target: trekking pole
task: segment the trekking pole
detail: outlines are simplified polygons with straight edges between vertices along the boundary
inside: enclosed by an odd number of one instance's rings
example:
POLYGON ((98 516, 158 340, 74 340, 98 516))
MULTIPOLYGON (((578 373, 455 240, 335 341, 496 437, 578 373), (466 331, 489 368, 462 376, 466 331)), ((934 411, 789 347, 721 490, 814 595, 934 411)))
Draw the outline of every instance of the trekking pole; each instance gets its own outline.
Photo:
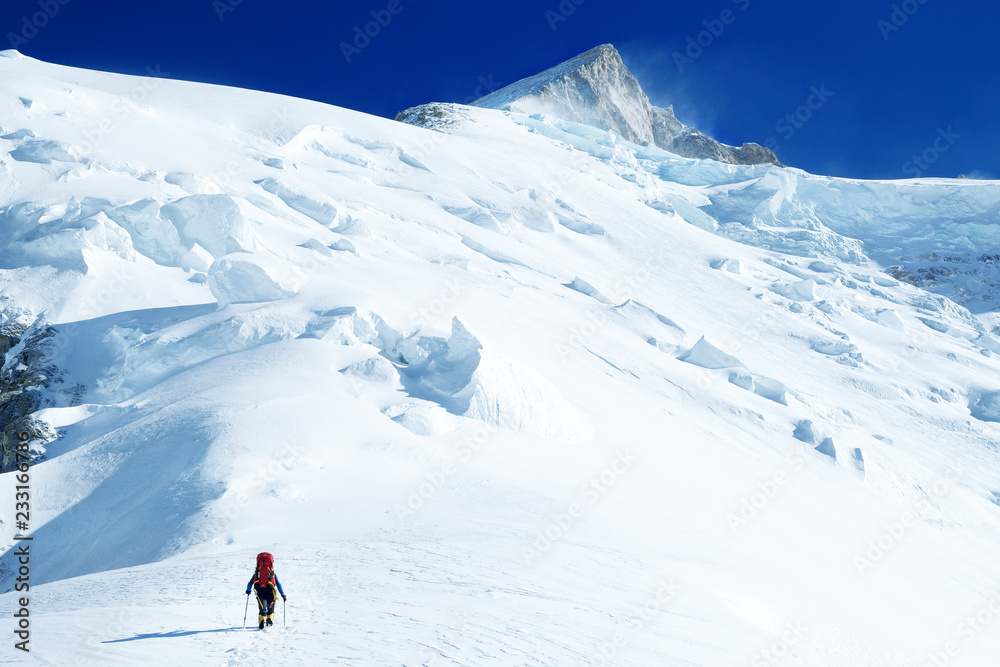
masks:
POLYGON ((287 602, 283 597, 283 626, 287 625, 287 602))
POLYGON ((243 621, 243 629, 245 629, 245 625, 246 617, 248 612, 249 592, 246 597, 245 613, 243 621))

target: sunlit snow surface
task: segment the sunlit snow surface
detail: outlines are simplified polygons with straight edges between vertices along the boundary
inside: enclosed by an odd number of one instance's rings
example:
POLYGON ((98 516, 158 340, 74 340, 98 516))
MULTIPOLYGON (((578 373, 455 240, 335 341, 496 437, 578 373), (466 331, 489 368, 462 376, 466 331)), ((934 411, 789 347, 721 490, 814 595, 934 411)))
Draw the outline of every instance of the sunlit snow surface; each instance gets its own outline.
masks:
MULTIPOLYGON (((968 181, 860 182, 814 176, 795 170, 691 161, 554 118, 444 105, 440 133, 302 100, 220 87, 95 73, 53 66, 5 52, 0 57, 0 302, 5 317, 56 329, 45 358, 64 372, 39 415, 62 433, 32 470, 32 654, 4 647, 3 659, 26 664, 72 665, 926 665, 944 655, 956 665, 993 665, 1000 648, 1000 560, 1000 370, 996 315, 998 183, 968 181), (243 594, 255 553, 270 550, 290 601, 272 631, 242 630, 243 594)), ((0 476, 4 590, 11 590, 15 480, 0 476)))

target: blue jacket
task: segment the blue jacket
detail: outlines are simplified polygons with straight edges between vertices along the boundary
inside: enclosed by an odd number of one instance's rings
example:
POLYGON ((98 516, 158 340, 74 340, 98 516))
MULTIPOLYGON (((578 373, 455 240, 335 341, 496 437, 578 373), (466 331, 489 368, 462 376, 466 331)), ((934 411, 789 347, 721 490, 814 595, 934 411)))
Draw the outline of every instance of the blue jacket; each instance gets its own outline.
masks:
POLYGON ((255 570, 246 588, 246 594, 249 595, 253 587, 256 586, 262 590, 272 586, 276 587, 279 593, 284 597, 283 589, 275 573, 272 570, 269 582, 262 586, 259 583, 256 570, 255 570))

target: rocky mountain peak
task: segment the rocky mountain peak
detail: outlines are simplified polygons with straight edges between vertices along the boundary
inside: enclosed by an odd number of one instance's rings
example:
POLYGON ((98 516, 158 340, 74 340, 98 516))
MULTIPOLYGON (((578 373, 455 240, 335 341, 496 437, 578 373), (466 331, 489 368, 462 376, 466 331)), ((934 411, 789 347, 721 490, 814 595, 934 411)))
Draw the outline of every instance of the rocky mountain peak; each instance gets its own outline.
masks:
POLYGON ((513 111, 529 114, 541 113, 617 132, 626 140, 643 145, 652 144, 685 157, 714 160, 734 164, 780 163, 772 151, 757 144, 749 143, 739 148, 723 144, 677 120, 671 107, 663 108, 654 106, 613 45, 604 44, 540 73, 517 82, 473 102, 475 106, 513 111))

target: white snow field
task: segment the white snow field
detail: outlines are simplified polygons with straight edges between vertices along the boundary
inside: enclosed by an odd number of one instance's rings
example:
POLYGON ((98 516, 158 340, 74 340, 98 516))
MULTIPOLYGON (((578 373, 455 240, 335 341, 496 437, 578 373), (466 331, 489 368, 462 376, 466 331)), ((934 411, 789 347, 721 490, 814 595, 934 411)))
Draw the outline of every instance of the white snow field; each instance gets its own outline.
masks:
POLYGON ((1000 653, 1000 372, 996 285, 1000 183, 969 180, 851 181, 768 165, 740 166, 686 159, 555 117, 451 105, 424 108, 436 131, 303 100, 215 86, 90 72, 46 64, 6 50, 0 56, 0 306, 3 323, 29 326, 6 356, 4 373, 42 368, 34 418, 55 430, 30 467, 30 591, 17 593, 16 472, 0 474, 1 663, 25 665, 692 666, 994 666, 1000 653), (270 550, 289 600, 272 630, 243 629, 244 589, 258 551, 270 550), (30 599, 30 652, 18 651, 15 612, 30 599))

